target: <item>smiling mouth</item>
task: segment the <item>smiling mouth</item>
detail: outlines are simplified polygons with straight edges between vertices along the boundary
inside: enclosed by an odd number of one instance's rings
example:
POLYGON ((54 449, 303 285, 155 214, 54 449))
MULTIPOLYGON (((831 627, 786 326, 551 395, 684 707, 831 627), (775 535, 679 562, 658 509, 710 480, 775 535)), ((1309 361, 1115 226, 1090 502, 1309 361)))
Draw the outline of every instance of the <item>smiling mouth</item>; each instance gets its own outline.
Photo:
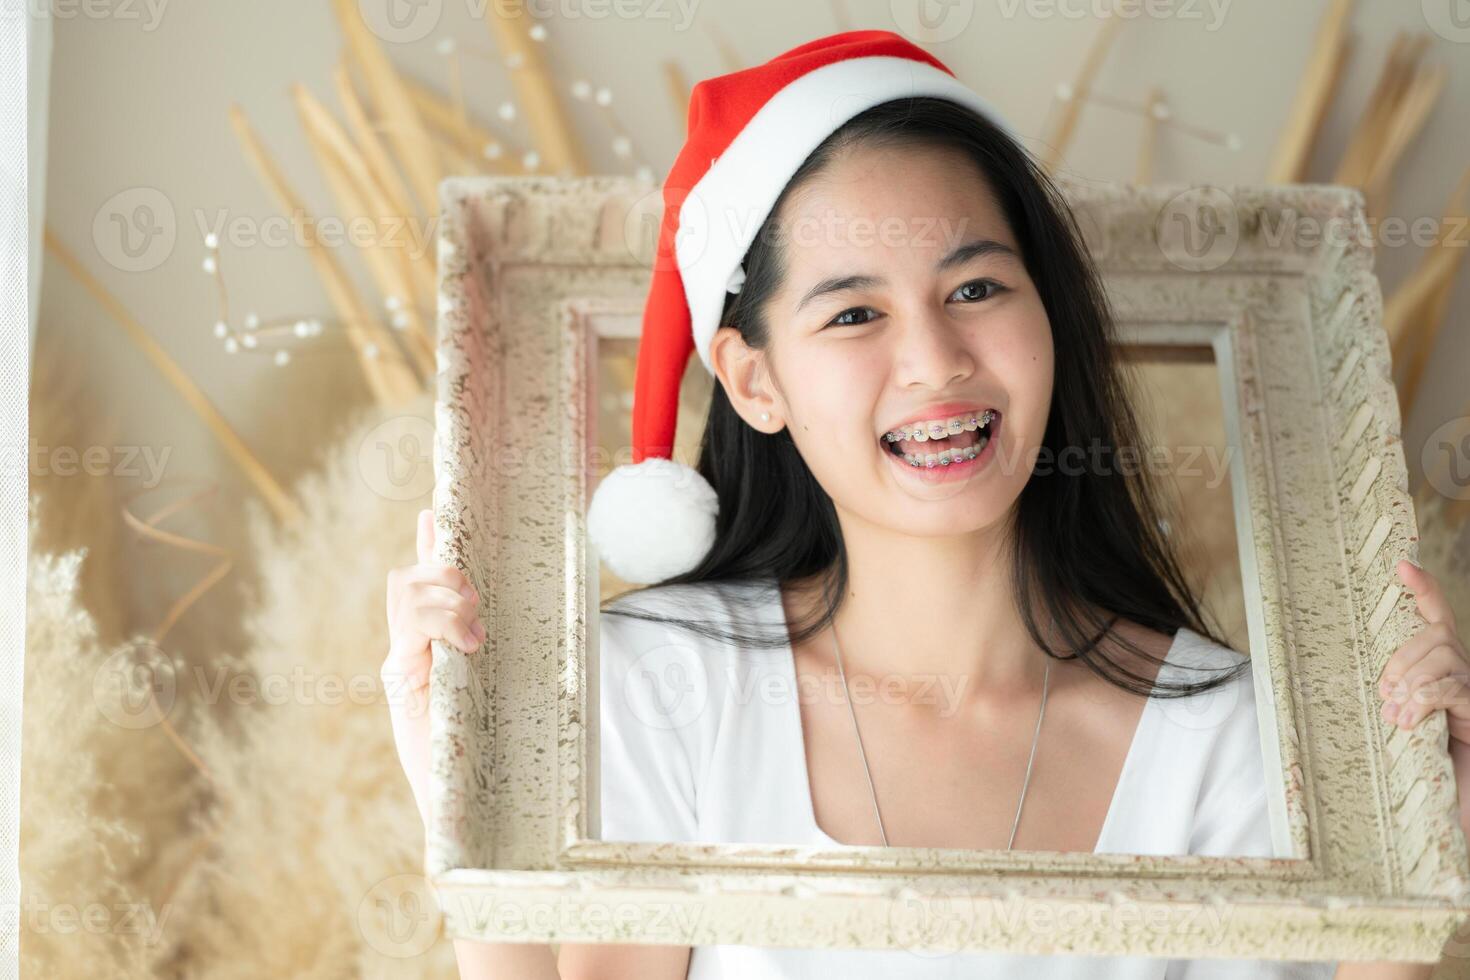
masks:
POLYGON ((880 438, 886 450, 916 468, 933 468, 967 461, 979 455, 998 430, 1002 418, 998 411, 991 410, 992 418, 988 424, 974 429, 937 437, 931 436, 925 440, 907 439, 890 441, 886 435, 880 438))

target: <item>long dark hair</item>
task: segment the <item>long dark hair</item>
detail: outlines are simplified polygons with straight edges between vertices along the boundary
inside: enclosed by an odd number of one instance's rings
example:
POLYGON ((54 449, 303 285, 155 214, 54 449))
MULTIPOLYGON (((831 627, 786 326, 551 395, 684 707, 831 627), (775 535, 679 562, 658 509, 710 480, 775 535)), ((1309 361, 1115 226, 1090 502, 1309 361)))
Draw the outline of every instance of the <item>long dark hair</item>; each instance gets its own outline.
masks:
MULTIPOLYGON (((993 189, 1050 319, 1056 368, 1042 457, 1055 460, 1064 446, 1139 446, 1139 427, 1114 341, 1113 316, 1070 209, 1049 177, 1024 148, 982 115, 949 100, 921 96, 885 102, 856 115, 824 140, 794 173, 744 257, 746 279, 739 293, 727 296, 720 326, 735 326, 749 347, 766 349, 771 333, 763 309, 786 275, 775 226, 787 196, 849 147, 896 146, 958 149, 974 161, 993 189)), ((802 459, 786 427, 771 436, 754 429, 735 411, 719 383, 715 383, 696 468, 716 492, 719 506, 714 545, 693 570, 611 599, 602 612, 671 624, 732 643, 755 647, 796 645, 826 629, 840 607, 848 582, 847 558, 834 505, 802 459), (797 580, 818 580, 824 602, 780 635, 748 634, 719 623, 658 614, 622 601, 640 593, 696 585, 712 587, 772 579, 781 584, 797 580)), ((1108 656, 1098 644, 1120 616, 1170 635, 1185 626, 1222 646, 1229 646, 1208 627, 1162 528, 1163 507, 1144 466, 1127 475, 1084 465, 1079 475, 1053 467, 1032 473, 1019 498, 1009 529, 1015 600, 1031 638, 1054 659, 1079 658, 1098 675, 1133 694, 1179 697, 1216 687, 1250 666, 1248 658, 1205 680, 1180 684, 1142 676, 1108 656), (1071 653, 1060 653, 1048 644, 1039 625, 1050 620, 1071 653)), ((1119 635, 1126 649, 1156 664, 1162 661, 1119 635)))

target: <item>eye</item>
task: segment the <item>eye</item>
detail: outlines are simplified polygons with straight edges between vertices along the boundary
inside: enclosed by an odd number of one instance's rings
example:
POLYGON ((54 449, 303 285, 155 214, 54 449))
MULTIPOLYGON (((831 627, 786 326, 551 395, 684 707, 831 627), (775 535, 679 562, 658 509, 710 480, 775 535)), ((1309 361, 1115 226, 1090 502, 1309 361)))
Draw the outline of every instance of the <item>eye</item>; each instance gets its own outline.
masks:
MULTIPOLYGON (((958 287, 952 296, 972 287, 985 287, 987 294, 982 296, 969 296, 961 302, 973 303, 992 298, 1008 288, 993 279, 977 279, 965 283, 958 287)), ((859 321, 845 320, 850 314, 876 313, 871 307, 854 307, 840 313, 828 322, 827 326, 840 326, 863 325, 870 322, 872 318, 864 319, 859 321)))
POLYGON ((993 280, 987 279, 978 279, 965 283, 956 290, 953 296, 973 287, 987 287, 989 291, 987 296, 979 297, 971 296, 968 301, 975 302, 984 299, 992 298, 1001 292, 1005 291, 1006 287, 993 280))
POLYGON ((844 321, 843 318, 853 313, 870 313, 875 311, 868 307, 856 307, 844 311, 840 313, 827 324, 840 326, 847 325, 862 325, 870 321, 869 320, 855 321, 844 321))

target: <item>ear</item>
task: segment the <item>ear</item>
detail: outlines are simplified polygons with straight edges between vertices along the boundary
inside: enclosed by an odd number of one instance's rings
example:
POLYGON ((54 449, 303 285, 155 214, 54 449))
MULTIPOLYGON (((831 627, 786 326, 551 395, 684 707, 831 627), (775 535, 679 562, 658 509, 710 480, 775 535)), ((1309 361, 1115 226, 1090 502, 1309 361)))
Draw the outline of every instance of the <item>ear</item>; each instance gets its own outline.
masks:
POLYGON ((711 340, 710 355, 718 383, 722 385, 732 406, 745 421, 758 431, 768 434, 778 432, 784 425, 785 408, 771 377, 766 352, 749 347, 734 326, 721 326, 711 340), (763 413, 769 413, 769 419, 760 418, 763 413))

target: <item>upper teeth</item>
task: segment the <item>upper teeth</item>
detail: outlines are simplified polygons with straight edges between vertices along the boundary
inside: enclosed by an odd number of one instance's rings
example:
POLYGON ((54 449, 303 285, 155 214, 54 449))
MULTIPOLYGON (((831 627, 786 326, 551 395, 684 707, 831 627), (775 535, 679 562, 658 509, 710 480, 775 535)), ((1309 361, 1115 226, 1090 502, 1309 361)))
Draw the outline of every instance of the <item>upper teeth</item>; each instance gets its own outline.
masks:
POLYGON ((911 440, 922 442, 958 434, 965 431, 974 431, 989 424, 995 414, 993 410, 988 409, 979 415, 971 413, 943 420, 918 422, 884 434, 883 439, 888 442, 911 440))

